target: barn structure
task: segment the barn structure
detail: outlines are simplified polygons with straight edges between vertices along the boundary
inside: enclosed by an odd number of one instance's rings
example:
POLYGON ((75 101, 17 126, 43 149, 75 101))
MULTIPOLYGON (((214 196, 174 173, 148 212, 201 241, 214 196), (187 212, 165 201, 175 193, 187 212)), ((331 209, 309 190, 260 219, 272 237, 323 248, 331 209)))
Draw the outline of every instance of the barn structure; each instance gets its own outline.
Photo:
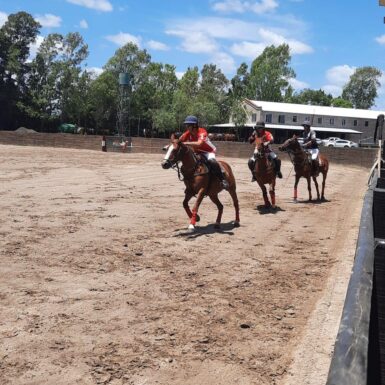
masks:
POLYGON ((273 133, 276 143, 281 143, 296 133, 303 130, 301 125, 304 120, 311 120, 313 129, 316 131, 318 138, 323 139, 332 136, 368 144, 373 143, 373 134, 375 130, 378 116, 384 113, 382 111, 320 106, 285 103, 272 102, 244 99, 242 103, 247 116, 247 120, 245 124, 238 127, 230 117, 229 123, 214 125, 210 127, 210 132, 228 132, 235 133, 240 141, 246 140, 256 122, 262 120, 265 122, 267 129, 273 133))

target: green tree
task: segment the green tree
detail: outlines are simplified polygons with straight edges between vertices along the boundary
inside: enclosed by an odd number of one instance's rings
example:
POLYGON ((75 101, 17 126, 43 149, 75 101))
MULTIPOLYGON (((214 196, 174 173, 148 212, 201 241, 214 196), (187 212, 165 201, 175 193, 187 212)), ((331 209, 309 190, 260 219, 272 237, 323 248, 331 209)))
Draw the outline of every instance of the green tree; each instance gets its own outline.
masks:
POLYGON ((293 94, 290 99, 290 103, 294 103, 311 105, 324 106, 330 106, 333 100, 332 94, 326 94, 322 89, 316 90, 309 89, 305 89, 300 92, 293 94))
POLYGON ((247 97, 250 99, 279 102, 283 100, 283 96, 289 85, 288 79, 296 77, 294 70, 288 66, 291 58, 288 44, 283 44, 276 47, 273 45, 265 48, 261 55, 254 60, 251 67, 247 93, 247 97))
POLYGON ((98 134, 107 130, 112 130, 116 127, 117 111, 119 93, 117 83, 118 82, 115 74, 110 71, 105 71, 99 76, 93 80, 90 86, 88 101, 89 105, 89 115, 91 118, 92 124, 98 134))
POLYGON ((370 109, 374 104, 377 94, 377 90, 380 85, 379 79, 381 75, 381 71, 374 67, 368 66, 357 68, 350 78, 349 82, 343 87, 342 98, 351 102, 354 108, 363 109, 370 109))
POLYGON ((232 100, 240 100, 247 97, 247 93, 250 75, 248 71, 248 67, 246 63, 242 63, 238 69, 236 74, 231 80, 231 87, 229 91, 229 95, 232 100))
POLYGON ((342 98, 343 97, 337 97, 332 100, 331 106, 335 107, 348 108, 353 108, 353 106, 351 102, 342 98))
POLYGON ((86 94, 89 90, 84 87, 90 84, 90 79, 88 75, 82 72, 81 64, 88 54, 88 48, 79 33, 70 33, 65 36, 58 34, 50 34, 46 37, 41 45, 35 58, 31 64, 32 71, 29 80, 29 90, 31 97, 31 104, 25 109, 31 117, 39 118, 43 121, 54 121, 58 120, 79 123, 84 121, 86 94))
POLYGON ((30 52, 30 44, 35 41, 40 27, 39 23, 35 21, 31 15, 25 12, 18 13, 9 15, 8 19, 0 29, 0 127, 5 128, 11 128, 13 122, 18 123, 20 108, 17 106, 28 103, 28 99, 26 81, 29 75, 30 67, 27 62, 30 52))

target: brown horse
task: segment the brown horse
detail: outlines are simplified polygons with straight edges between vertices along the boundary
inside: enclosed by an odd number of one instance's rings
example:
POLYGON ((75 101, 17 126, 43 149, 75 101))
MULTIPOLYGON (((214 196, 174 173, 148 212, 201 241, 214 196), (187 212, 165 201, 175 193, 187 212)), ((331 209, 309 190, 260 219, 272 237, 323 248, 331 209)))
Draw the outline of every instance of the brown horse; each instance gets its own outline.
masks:
MULTIPOLYGON (((190 220, 190 224, 188 228, 191 230, 195 229, 196 222, 200 220, 198 210, 203 198, 207 195, 218 208, 218 212, 215 227, 219 229, 223 211, 223 206, 218 197, 218 195, 222 188, 220 181, 215 177, 209 173, 208 167, 201 161, 190 147, 175 139, 171 136, 172 141, 168 148, 167 153, 162 163, 164 169, 172 168, 177 168, 179 176, 179 161, 182 165, 180 171, 183 176, 183 180, 186 186, 183 206, 190 220), (197 198, 194 206, 191 212, 188 203, 195 194, 197 198)), ((236 190, 236 182, 230 166, 225 161, 217 161, 225 172, 225 177, 228 182, 229 186, 228 190, 232 198, 235 209, 235 217, 234 226, 238 228, 240 224, 239 211, 239 205, 236 190)))
POLYGON ((312 201, 311 186, 311 178, 313 179, 317 193, 317 199, 325 200, 324 194, 325 188, 325 183, 329 167, 329 162, 326 156, 319 154, 319 167, 318 169, 319 173, 315 173, 309 160, 308 155, 303 149, 298 141, 295 135, 290 139, 287 140, 278 148, 282 151, 287 151, 289 154, 294 166, 295 173, 294 196, 294 201, 297 201, 297 188, 299 180, 302 177, 306 178, 308 187, 309 197, 309 201, 312 201), (320 172, 323 176, 322 185, 322 192, 320 197, 317 177, 320 172))
POLYGON ((263 142, 263 138, 257 137, 255 140, 257 152, 255 154, 255 158, 254 175, 257 182, 262 191, 264 202, 266 208, 275 208, 275 194, 276 174, 273 166, 267 158, 266 150, 263 142), (265 185, 265 184, 269 184, 269 191, 271 199, 271 203, 270 203, 265 185))

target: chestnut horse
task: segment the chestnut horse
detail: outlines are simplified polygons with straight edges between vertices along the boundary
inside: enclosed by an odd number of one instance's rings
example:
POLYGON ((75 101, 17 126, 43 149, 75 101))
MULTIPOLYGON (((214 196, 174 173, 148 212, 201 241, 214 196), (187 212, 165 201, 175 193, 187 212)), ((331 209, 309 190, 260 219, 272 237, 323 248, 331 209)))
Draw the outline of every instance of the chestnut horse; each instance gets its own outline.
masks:
POLYGON ((267 159, 265 147, 263 143, 263 138, 257 137, 255 140, 257 152, 255 154, 255 160, 254 175, 257 182, 262 191, 264 202, 266 208, 275 208, 275 194, 276 174, 273 166, 269 160, 267 159), (269 184, 269 191, 271 199, 271 203, 270 203, 265 185, 265 184, 269 184))
POLYGON ((311 178, 313 179, 317 193, 317 200, 325 200, 324 194, 325 188, 325 183, 329 167, 329 162, 326 156, 319 154, 319 173, 321 173, 323 177, 322 184, 322 191, 320 196, 317 179, 318 173, 316 175, 309 160, 308 155, 303 149, 298 141, 295 135, 293 137, 285 141, 279 148, 279 150, 288 152, 294 166, 295 173, 294 196, 294 201, 297 201, 297 188, 299 180, 302 177, 306 178, 308 187, 309 197, 309 201, 312 201, 311 186, 311 178))
MULTIPOLYGON (((191 230, 195 229, 196 222, 200 220, 198 210, 203 198, 207 195, 218 208, 218 212, 215 227, 219 229, 223 211, 223 206, 218 197, 218 195, 222 188, 220 181, 210 173, 207 166, 201 161, 190 147, 175 139, 171 136, 172 141, 167 150, 167 153, 162 163, 162 167, 165 169, 172 167, 177 168, 179 177, 179 162, 182 164, 180 172, 183 176, 183 180, 186 186, 183 206, 190 220, 190 224, 188 228, 191 230), (194 206, 191 212, 188 202, 195 194, 197 198, 194 206)), ((225 177, 229 185, 229 190, 235 209, 235 216, 234 227, 239 227, 240 223, 239 212, 239 205, 236 190, 236 182, 230 166, 225 161, 217 161, 225 172, 225 177)))

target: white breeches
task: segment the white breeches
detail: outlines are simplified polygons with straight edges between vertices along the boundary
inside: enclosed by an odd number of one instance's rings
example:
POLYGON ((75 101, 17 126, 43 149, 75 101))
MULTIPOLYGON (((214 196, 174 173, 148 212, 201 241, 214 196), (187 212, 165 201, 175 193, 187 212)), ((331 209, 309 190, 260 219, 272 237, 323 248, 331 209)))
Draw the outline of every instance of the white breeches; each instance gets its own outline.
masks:
POLYGON ((307 151, 310 155, 312 160, 316 160, 318 157, 319 153, 319 149, 315 148, 317 149, 307 149, 307 151))
POLYGON ((215 159, 215 153, 213 152, 200 152, 200 154, 204 156, 206 159, 207 160, 215 159))

